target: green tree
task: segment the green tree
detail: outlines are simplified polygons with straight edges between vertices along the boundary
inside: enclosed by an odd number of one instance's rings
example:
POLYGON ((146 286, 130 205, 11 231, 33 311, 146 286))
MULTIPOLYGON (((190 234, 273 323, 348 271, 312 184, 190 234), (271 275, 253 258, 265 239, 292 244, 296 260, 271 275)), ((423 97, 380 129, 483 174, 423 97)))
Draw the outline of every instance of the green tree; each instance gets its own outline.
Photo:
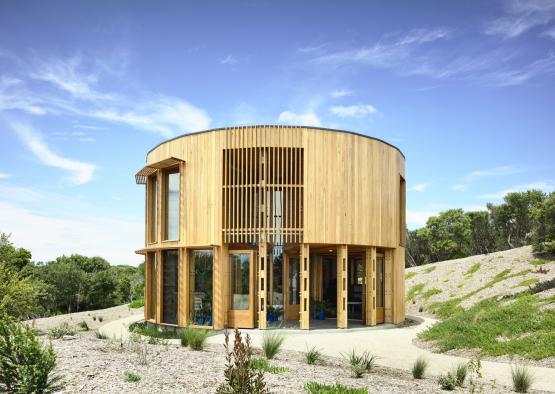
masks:
POLYGON ((470 252, 470 237, 471 233, 470 224, 471 220, 462 209, 451 209, 429 218, 423 235, 428 239, 430 243, 431 253, 433 261, 439 261, 459 258, 468 256, 470 252))
POLYGON ((0 263, 2 263, 9 267, 16 269, 17 271, 21 271, 27 267, 27 266, 32 265, 31 259, 32 257, 31 252, 25 249, 21 248, 16 248, 9 240, 10 234, 0 233, 0 263))
POLYGON ((416 230, 411 230, 407 232, 407 240, 405 252, 406 256, 405 262, 406 266, 416 266, 430 263, 432 258, 431 255, 431 248, 429 240, 427 237, 427 232, 423 229, 418 229, 416 230))
POLYGON ((488 211, 477 211, 466 213, 470 220, 470 254, 472 255, 489 253, 495 250, 495 239, 496 237, 494 228, 491 223, 490 215, 488 211))
POLYGON ((551 192, 544 200, 541 205, 535 206, 531 211, 531 216, 533 220, 533 230, 532 241, 535 251, 541 251, 546 250, 555 254, 555 192, 551 192))

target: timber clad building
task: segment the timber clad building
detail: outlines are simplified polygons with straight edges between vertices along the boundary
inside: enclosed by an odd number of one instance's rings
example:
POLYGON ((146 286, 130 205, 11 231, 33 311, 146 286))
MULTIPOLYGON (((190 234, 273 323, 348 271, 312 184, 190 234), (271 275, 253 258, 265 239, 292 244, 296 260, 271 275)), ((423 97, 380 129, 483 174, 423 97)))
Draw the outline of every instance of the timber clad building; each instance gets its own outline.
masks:
POLYGON ((405 159, 399 149, 378 139, 349 132, 312 127, 251 126, 223 128, 189 134, 162 143, 148 153, 146 166, 136 174, 137 183, 146 184, 146 246, 137 252, 145 255, 145 320, 158 324, 180 327, 190 324, 220 329, 225 327, 266 328, 273 325, 292 326, 308 329, 324 323, 342 328, 354 325, 373 325, 385 322, 399 323, 404 320, 405 196, 405 159))

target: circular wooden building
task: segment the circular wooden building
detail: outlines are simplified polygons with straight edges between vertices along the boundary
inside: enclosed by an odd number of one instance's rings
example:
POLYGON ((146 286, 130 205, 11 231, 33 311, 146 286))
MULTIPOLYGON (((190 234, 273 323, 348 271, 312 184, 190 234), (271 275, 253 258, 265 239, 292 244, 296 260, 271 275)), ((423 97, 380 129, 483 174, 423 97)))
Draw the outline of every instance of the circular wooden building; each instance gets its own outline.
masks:
POLYGON ((381 140, 350 132, 313 127, 249 126, 216 129, 188 134, 161 143, 148 153, 145 167, 136 174, 137 183, 146 185, 145 247, 137 251, 145 256, 145 320, 158 324, 180 327, 190 324, 220 329, 225 327, 264 328, 275 323, 297 325, 302 329, 319 326, 375 325, 384 322, 398 323, 404 320, 405 160, 399 149, 381 140))

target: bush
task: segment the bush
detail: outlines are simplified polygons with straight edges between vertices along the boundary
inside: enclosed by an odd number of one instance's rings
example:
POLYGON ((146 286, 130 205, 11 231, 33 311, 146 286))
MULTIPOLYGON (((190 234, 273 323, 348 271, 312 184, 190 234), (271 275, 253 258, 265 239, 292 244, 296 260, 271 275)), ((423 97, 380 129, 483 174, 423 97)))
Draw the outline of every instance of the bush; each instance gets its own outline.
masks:
POLYGON ((421 356, 416 359, 416 360, 413 365, 412 370, 412 374, 415 379, 423 379, 428 363, 426 359, 422 356, 421 356))
POLYGON ((146 321, 138 321, 129 325, 129 331, 144 336, 150 337, 152 344, 157 344, 162 342, 156 339, 180 339, 181 335, 175 331, 165 330, 161 330, 155 327, 147 327, 146 321))
POLYGON ((289 369, 284 367, 277 367, 270 364, 267 359, 255 357, 251 358, 251 366, 256 369, 265 372, 274 373, 272 374, 287 372, 289 371, 289 369))
POLYGON ((359 355, 354 349, 349 353, 342 355, 348 362, 350 366, 351 372, 353 377, 358 378, 362 377, 365 372, 370 372, 374 368, 377 358, 376 356, 372 355, 368 352, 364 352, 359 355))
POLYGON ((533 383, 534 378, 530 371, 524 366, 517 366, 511 369, 511 373, 513 385, 515 392, 522 393, 527 393, 533 383))
POLYGON ((263 372, 254 368, 251 361, 252 353, 250 338, 247 333, 244 342, 239 330, 235 329, 234 334, 234 344, 232 350, 229 341, 229 333, 226 329, 225 336, 226 365, 224 373, 225 378, 225 382, 218 387, 216 391, 219 394, 233 394, 238 393, 265 394, 269 393, 264 380, 263 372))
POLYGON ((313 365, 321 361, 322 361, 323 358, 321 353, 317 348, 313 347, 309 349, 308 349, 306 354, 305 355, 306 363, 310 365, 313 365))
POLYGON ((336 383, 335 385, 331 385, 323 384, 315 382, 307 382, 304 387, 305 390, 312 394, 368 394, 368 388, 352 388, 336 383))
POLYGON ((24 324, 18 323, 10 319, 0 318, 0 392, 15 393, 53 393, 62 390, 60 383, 61 376, 52 373, 56 365, 56 356, 51 346, 43 346, 33 330, 24 324))
POLYGON ((271 359, 278 354, 285 339, 284 335, 280 333, 276 332, 265 332, 263 336, 262 343, 262 347, 264 354, 267 359, 271 359))
POLYGON ((129 372, 125 372, 124 374, 126 382, 137 382, 141 380, 141 378, 140 376, 129 372))
POLYGON ((82 321, 78 324, 79 328, 80 328, 84 331, 89 331, 89 327, 87 323, 84 321, 82 321))
POLYGON ((183 330, 180 336, 182 346, 189 346, 193 350, 203 350, 206 340, 209 335, 209 331, 205 329, 201 329, 188 327, 183 330), (186 343, 186 345, 183 344, 186 343))
POLYGON ((456 380, 456 385, 459 387, 463 387, 464 383, 465 382, 468 370, 468 365, 465 363, 462 363, 458 364, 455 370, 453 375, 455 376, 456 380))
POLYGON ((450 391, 454 390, 457 385, 457 378, 450 372, 449 372, 445 375, 440 375, 438 379, 438 382, 441 388, 441 389, 445 390, 450 391))
POLYGON ((129 305, 129 308, 135 309, 140 308, 144 306, 144 299, 138 299, 140 300, 136 300, 132 301, 129 305))
POLYGON ((76 332, 74 328, 70 326, 68 322, 64 322, 48 330, 48 335, 49 339, 58 339, 66 335, 73 336, 76 332))

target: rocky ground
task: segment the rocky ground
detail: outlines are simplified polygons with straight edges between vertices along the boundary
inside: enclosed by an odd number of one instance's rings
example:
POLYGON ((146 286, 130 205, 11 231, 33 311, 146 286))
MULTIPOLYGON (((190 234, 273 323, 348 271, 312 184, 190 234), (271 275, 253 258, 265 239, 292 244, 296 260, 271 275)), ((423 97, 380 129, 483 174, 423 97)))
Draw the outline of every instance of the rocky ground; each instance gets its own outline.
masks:
MULTIPOLYGON (((86 332, 71 340, 53 340, 52 344, 58 355, 58 363, 57 372, 64 375, 65 393, 214 393, 217 387, 224 379, 223 374, 225 363, 223 346, 211 345, 204 351, 194 351, 174 345, 140 345, 93 338, 90 332, 86 332), (124 376, 125 372, 130 372, 142 377, 139 382, 127 382, 124 376)), ((270 363, 275 366, 286 367, 290 371, 277 374, 265 373, 265 379, 270 390, 275 393, 304 393, 303 387, 306 382, 314 381, 331 384, 339 383, 352 387, 368 387, 370 393, 442 393, 435 378, 414 380, 408 372, 379 368, 359 379, 351 378, 349 370, 343 360, 331 359, 326 360, 327 365, 310 366, 304 363, 302 353, 287 352, 280 355, 270 363)), ((506 387, 493 387, 489 383, 483 391, 489 393, 504 393, 511 391, 506 387)))

